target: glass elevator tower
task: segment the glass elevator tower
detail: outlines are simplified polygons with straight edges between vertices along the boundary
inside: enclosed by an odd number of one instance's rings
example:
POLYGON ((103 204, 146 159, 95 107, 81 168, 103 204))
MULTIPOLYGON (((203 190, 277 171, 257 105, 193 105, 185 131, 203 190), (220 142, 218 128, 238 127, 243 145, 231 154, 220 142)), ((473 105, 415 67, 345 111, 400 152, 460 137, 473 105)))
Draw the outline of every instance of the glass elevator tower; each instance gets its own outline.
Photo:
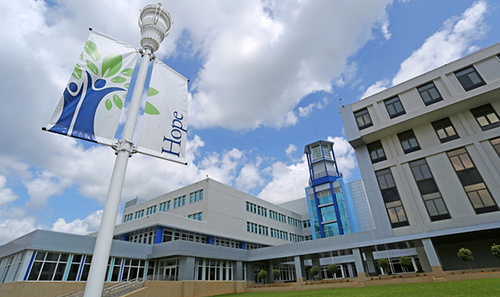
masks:
POLYGON ((329 141, 321 140, 305 146, 304 154, 306 153, 310 176, 309 186, 306 190, 306 194, 313 237, 315 239, 359 232, 359 228, 349 188, 344 185, 342 175, 338 170, 337 163, 334 155, 333 148, 334 143, 329 141))

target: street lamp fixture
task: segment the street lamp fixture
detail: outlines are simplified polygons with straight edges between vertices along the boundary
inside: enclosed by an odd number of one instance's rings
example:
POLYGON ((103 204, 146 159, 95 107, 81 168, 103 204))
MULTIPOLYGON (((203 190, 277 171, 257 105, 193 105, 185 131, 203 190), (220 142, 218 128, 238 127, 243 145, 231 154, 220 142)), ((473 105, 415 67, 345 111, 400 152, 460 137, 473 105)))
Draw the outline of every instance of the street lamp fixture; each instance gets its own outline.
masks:
POLYGON ((160 2, 156 5, 152 4, 145 6, 141 12, 138 22, 141 32, 142 39, 141 40, 141 46, 144 48, 149 48, 151 52, 155 52, 159 48, 160 44, 166 36, 167 36, 172 24, 171 18, 169 14, 163 7, 160 2))

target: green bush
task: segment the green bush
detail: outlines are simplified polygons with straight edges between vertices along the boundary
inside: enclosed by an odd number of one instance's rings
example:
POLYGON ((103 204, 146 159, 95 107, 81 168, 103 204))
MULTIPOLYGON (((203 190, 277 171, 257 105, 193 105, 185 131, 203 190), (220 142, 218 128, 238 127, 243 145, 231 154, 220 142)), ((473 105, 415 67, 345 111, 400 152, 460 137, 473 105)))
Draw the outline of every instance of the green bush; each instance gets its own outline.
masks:
POLYGON ((315 277, 319 274, 320 270, 318 266, 313 266, 312 268, 311 266, 310 272, 313 277, 315 277))
POLYGON ((401 266, 408 270, 410 270, 413 265, 411 259, 409 257, 403 256, 404 257, 400 257, 399 260, 401 266))
POLYGON ((327 269, 328 273, 329 273, 333 276, 335 276, 338 271, 338 266, 335 264, 330 264, 327 269))
POLYGON ((500 258, 500 244, 493 244, 491 247, 492 254, 496 257, 500 258))
POLYGON ((388 274, 388 270, 387 270, 389 266, 389 260, 386 258, 381 258, 377 260, 377 262, 378 266, 382 268, 386 274, 388 274))
POLYGON ((457 255, 461 260, 467 263, 470 269, 472 269, 471 264, 470 266, 470 261, 473 261, 474 259, 474 258, 470 249, 464 248, 460 248, 457 255))
POLYGON ((280 270, 276 269, 273 269, 272 273, 274 280, 278 280, 279 279, 281 274, 280 270))
POLYGON ((268 272, 265 270, 260 270, 258 274, 259 281, 260 280, 266 280, 268 275, 268 272))

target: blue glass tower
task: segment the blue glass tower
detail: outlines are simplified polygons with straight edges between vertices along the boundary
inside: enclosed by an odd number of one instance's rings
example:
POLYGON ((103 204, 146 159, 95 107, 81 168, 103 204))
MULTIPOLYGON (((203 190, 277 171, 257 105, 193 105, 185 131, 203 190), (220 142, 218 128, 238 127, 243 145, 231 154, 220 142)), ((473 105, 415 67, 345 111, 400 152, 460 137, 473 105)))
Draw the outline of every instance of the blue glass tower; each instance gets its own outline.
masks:
POLYGON ((321 140, 305 146, 304 152, 307 158, 310 176, 309 186, 306 190, 306 194, 313 237, 315 239, 359 232, 359 228, 349 188, 344 185, 342 174, 339 172, 333 150, 334 142, 321 140))

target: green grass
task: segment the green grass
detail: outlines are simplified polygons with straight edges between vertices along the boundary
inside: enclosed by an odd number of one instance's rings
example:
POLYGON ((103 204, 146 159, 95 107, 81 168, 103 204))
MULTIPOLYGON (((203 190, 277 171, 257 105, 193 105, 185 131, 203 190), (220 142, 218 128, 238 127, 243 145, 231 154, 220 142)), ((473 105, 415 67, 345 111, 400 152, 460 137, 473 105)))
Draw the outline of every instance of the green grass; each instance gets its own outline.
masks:
POLYGON ((285 297, 345 297, 363 297, 367 296, 372 297, 402 296, 407 297, 429 297, 448 296, 452 297, 471 296, 493 296, 497 297, 500 296, 500 278, 486 279, 447 282, 429 283, 404 284, 384 285, 367 287, 351 288, 338 288, 322 290, 306 291, 280 292, 243 293, 220 295, 226 297, 285 297))

